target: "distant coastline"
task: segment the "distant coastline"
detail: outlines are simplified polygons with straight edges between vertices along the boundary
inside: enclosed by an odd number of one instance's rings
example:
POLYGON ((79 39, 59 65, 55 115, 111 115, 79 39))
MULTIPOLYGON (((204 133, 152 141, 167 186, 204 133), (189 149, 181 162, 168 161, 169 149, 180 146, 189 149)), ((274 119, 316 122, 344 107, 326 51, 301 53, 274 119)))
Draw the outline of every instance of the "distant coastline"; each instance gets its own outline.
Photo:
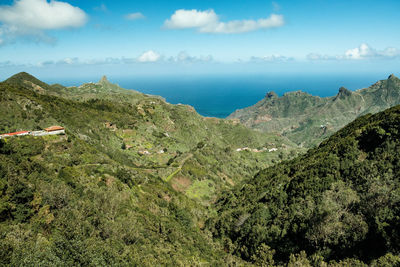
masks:
MULTIPOLYGON (((193 106, 199 114, 209 117, 225 118, 237 109, 241 109, 253 105, 262 99, 268 91, 274 91, 280 96, 287 92, 300 90, 314 95, 323 97, 335 95, 342 85, 350 90, 355 90, 367 87, 374 83, 375 81, 386 78, 386 76, 377 74, 373 76, 365 74, 353 75, 336 74, 300 75, 259 75, 242 75, 236 76, 230 75, 208 76, 204 75, 192 76, 161 76, 151 77, 147 76, 143 77, 117 77, 109 76, 110 81, 118 84, 122 87, 128 89, 134 89, 147 94, 158 95, 162 96, 169 102, 173 104, 183 103, 193 106)), ((78 85, 89 81, 92 79, 86 79, 52 80, 47 79, 46 82, 50 83, 61 82, 65 86, 78 85)), ((100 77, 92 77, 93 80, 98 80, 100 77)))

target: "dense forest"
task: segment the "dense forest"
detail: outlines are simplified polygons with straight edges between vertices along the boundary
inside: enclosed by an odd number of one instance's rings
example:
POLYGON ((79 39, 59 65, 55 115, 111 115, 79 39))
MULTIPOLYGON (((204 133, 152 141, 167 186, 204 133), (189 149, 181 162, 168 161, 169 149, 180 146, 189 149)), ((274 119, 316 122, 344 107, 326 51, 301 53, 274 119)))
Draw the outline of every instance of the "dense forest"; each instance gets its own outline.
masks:
POLYGON ((375 115, 366 115, 351 123, 315 148, 295 159, 283 162, 260 172, 253 178, 225 192, 216 203, 218 215, 208 221, 208 226, 213 232, 214 236, 224 241, 226 246, 235 254, 246 260, 257 262, 266 258, 271 262, 284 263, 295 255, 302 257, 311 264, 319 266, 323 261, 342 261, 346 265, 362 265, 362 262, 378 266, 392 266, 400 263, 399 251, 400 237, 400 141, 400 105, 375 115))
POLYGON ((365 266, 392 266, 400 264, 399 250, 400 182, 400 105, 374 115, 365 115, 346 126, 318 146, 306 151, 281 135, 261 133, 247 128, 235 121, 201 117, 189 106, 168 104, 162 98, 122 89, 103 78, 100 82, 69 88, 58 85, 48 85, 24 72, 0 83, 0 133, 24 130, 37 130, 53 125, 63 125, 67 134, 41 137, 27 136, 0 139, 0 265, 57 266, 83 265, 88 266, 150 266, 167 265, 190 266, 208 265, 215 266, 365 266))

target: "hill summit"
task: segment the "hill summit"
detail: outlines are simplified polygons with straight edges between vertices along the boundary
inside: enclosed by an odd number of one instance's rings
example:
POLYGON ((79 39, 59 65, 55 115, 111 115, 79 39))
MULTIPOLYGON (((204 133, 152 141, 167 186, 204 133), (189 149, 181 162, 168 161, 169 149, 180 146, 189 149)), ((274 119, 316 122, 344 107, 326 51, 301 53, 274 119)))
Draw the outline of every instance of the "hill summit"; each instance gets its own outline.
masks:
POLYGON ((30 74, 26 72, 21 72, 19 73, 14 75, 4 81, 6 83, 11 84, 15 86, 23 86, 21 87, 32 89, 42 94, 44 90, 51 90, 50 85, 46 84, 30 74))

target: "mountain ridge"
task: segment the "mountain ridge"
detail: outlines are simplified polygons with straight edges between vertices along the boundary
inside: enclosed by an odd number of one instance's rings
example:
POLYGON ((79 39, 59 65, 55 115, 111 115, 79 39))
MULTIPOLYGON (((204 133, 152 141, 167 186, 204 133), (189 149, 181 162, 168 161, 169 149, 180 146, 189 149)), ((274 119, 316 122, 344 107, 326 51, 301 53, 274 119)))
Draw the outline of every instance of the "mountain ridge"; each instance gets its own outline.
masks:
MULTIPOLYGON (((104 79, 78 87, 50 86, 24 73, 0 84, 0 132, 42 129, 51 125, 59 125, 65 127, 65 135, 36 137, 27 136, 0 139, 0 265, 17 266, 24 264, 51 266, 133 266, 175 265, 180 266, 273 266, 275 261, 278 266, 365 266, 364 262, 377 266, 392 266, 400 263, 398 252, 398 211, 399 134, 400 106, 372 116, 368 115, 359 118, 307 153, 285 137, 252 130, 232 120, 201 117, 191 106, 170 104, 160 98, 114 87, 104 79), (372 248, 374 252, 365 256, 367 248, 372 248)), ((301 112, 299 97, 310 97, 296 92, 287 96, 286 113, 301 112)), ((381 99, 391 99, 387 84, 383 82, 375 88, 386 88, 381 99)), ((275 94, 266 95, 270 102, 277 101, 275 94)), ((339 97, 329 105, 344 104, 339 97)), ((320 125, 321 132, 329 127, 320 125)))
POLYGON ((267 136, 230 121, 205 118, 201 116, 190 106, 169 104, 160 98, 124 89, 108 83, 103 79, 98 83, 87 83, 80 87, 50 86, 25 73, 21 73, 0 83, 0 134, 22 130, 40 130, 53 125, 59 125, 65 128, 65 135, 8 137, 0 139, 0 265, 18 266, 27 261, 32 265, 61 266, 69 265, 98 266, 216 265, 223 265, 225 261, 240 264, 242 260, 224 251, 219 243, 212 240, 209 233, 204 228, 204 222, 213 211, 211 206, 219 193, 225 187, 231 187, 245 177, 251 177, 258 171, 281 160, 297 155, 297 147, 289 141, 276 135, 267 136), (240 152, 235 150, 244 146, 250 149, 240 152), (269 152, 262 148, 274 148, 278 151, 269 152))
POLYGON ((238 119, 245 125, 251 128, 257 129, 263 132, 276 132, 285 136, 299 145, 309 147, 319 143, 352 120, 362 115, 369 113, 375 113, 400 103, 400 79, 393 74, 391 74, 388 79, 379 81, 367 88, 351 91, 342 86, 335 96, 327 97, 314 96, 301 91, 289 92, 278 98, 273 92, 266 93, 266 97, 254 105, 243 109, 237 110, 227 117, 229 119, 238 119), (319 130, 319 125, 328 125, 324 131, 319 130))

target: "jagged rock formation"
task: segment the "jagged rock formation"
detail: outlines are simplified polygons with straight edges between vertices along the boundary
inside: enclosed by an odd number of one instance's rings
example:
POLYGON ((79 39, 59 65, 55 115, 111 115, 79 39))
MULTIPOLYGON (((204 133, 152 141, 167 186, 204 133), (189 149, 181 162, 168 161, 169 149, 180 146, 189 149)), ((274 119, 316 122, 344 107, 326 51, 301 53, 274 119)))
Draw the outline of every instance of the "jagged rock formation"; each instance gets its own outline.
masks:
POLYGON ((369 113, 375 113, 398 104, 400 104, 400 80, 395 75, 391 74, 387 80, 382 80, 369 87, 355 91, 351 91, 341 86, 336 96, 323 98, 315 96, 299 91, 286 93, 281 97, 277 97, 275 93, 271 92, 267 93, 265 98, 253 106, 244 109, 238 110, 231 114, 227 119, 238 119, 246 126, 266 132, 277 132, 287 137, 298 144, 308 147, 317 144, 345 125, 359 116, 369 113))
POLYGON ((100 81, 98 82, 101 83, 109 83, 108 79, 107 79, 106 75, 103 75, 100 81))

